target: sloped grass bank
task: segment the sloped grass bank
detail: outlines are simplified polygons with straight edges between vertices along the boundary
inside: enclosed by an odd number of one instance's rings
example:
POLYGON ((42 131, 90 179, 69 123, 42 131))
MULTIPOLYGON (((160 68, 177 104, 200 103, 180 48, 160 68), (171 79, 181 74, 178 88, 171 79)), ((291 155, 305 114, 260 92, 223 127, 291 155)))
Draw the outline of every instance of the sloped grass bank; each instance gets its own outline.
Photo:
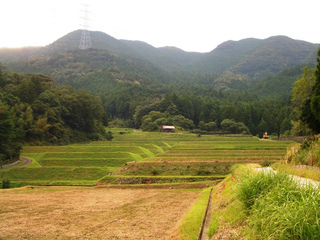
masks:
POLYGON ((161 176, 203 176, 222 175, 226 176, 230 172, 230 168, 237 163, 231 162, 129 162, 124 166, 116 171, 114 174, 121 175, 128 175, 133 176, 137 175, 156 176, 154 175, 161 176))
POLYGON ((312 186, 301 187, 289 174, 285 173, 270 174, 247 172, 244 174, 240 175, 238 190, 238 197, 244 204, 248 212, 248 223, 252 230, 252 235, 259 239, 318 239, 320 235, 320 193, 319 189, 312 186))
POLYGON ((76 167, 70 167, 66 168, 62 167, 58 167, 54 168, 24 168, 23 171, 19 168, 10 169, 10 171, 3 172, 6 179, 11 179, 12 187, 19 187, 29 185, 93 185, 100 179, 105 176, 107 172, 110 172, 114 170, 113 168, 102 168, 92 167, 88 168, 76 167))
POLYGON ((169 183, 173 184, 180 183, 206 182, 207 182, 207 185, 211 185, 216 182, 220 182, 224 177, 224 176, 190 176, 172 176, 168 177, 164 176, 157 177, 153 176, 148 177, 146 176, 125 176, 127 177, 119 176, 106 176, 97 183, 99 185, 117 184, 120 185, 141 184, 165 184, 169 183))
POLYGON ((233 173, 228 175, 225 179, 213 188, 212 198, 211 213, 212 213, 209 228, 207 234, 210 238, 213 237, 212 239, 246 239, 243 233, 243 229, 246 225, 246 221, 247 213, 245 209, 244 205, 237 197, 235 189, 238 184, 236 174, 232 171, 233 173))
POLYGON ((298 184, 289 174, 282 172, 275 174, 266 174, 255 171, 252 167, 240 166, 233 174, 229 176, 215 188, 211 221, 209 235, 216 239, 222 239, 227 237, 243 239, 317 239, 320 235, 320 193, 319 188, 315 188, 311 186, 303 187, 298 184))

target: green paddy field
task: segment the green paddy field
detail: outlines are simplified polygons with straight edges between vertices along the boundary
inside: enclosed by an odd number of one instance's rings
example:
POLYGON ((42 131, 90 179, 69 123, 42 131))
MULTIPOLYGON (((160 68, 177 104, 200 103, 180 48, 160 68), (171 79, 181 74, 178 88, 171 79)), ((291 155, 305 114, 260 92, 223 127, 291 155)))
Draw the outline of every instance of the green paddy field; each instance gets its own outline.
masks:
POLYGON ((241 163, 252 163, 267 164, 284 159, 287 147, 293 143, 289 141, 282 141, 262 140, 255 137, 239 135, 235 136, 228 135, 222 136, 207 135, 203 136, 187 133, 148 133, 129 129, 121 130, 114 129, 114 141, 103 141, 63 146, 24 146, 22 156, 32 159, 32 163, 21 168, 17 167, 1 170, 0 174, 3 179, 9 179, 13 187, 17 187, 29 185, 82 185, 86 186, 95 185, 134 184, 173 183, 209 181, 222 178, 227 175, 234 164, 241 163), (134 180, 125 180, 129 178, 134 180))

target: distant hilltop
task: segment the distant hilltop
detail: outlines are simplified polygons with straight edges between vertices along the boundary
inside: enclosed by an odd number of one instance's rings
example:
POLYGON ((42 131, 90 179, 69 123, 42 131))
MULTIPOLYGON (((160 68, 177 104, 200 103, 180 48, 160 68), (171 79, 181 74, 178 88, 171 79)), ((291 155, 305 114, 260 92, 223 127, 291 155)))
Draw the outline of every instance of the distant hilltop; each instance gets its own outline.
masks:
MULTIPOLYGON (((206 53, 187 52, 175 47, 164 47, 156 48, 143 41, 119 40, 105 33, 97 31, 91 31, 90 34, 93 48, 106 50, 123 58, 133 60, 142 59, 150 62, 165 71, 170 72, 183 71, 200 72, 210 74, 221 74, 229 71, 235 74, 245 74, 252 78, 258 78, 270 76, 283 70, 300 64, 311 63, 315 63, 316 59, 316 52, 320 45, 298 40, 295 40, 285 36, 274 36, 263 40, 259 39, 250 38, 237 41, 226 41, 210 52, 206 53)), ((16 61, 43 56, 51 56, 78 49, 81 36, 81 30, 76 30, 58 39, 51 44, 44 47, 30 47, 15 49, 10 49, 6 48, 0 49, 0 62, 9 62, 16 61)))

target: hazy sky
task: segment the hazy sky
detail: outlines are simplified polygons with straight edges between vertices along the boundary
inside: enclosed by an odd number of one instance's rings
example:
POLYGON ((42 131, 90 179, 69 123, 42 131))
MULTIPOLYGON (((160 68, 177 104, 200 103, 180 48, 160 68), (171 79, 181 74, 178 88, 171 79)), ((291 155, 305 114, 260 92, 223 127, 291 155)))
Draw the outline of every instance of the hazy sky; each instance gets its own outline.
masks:
POLYGON ((1 28, 0 47, 45 46, 72 31, 83 28, 84 4, 88 4, 89 16, 89 30, 104 32, 118 39, 137 40, 146 42, 156 47, 173 46, 180 48, 186 51, 209 52, 226 40, 238 40, 251 37, 262 39, 277 35, 285 35, 294 39, 303 40, 315 43, 320 43, 319 18, 320 0, 291 1, 287 0, 89 0, 9 0, 1 2, 1 12, 0 16, 1 28))

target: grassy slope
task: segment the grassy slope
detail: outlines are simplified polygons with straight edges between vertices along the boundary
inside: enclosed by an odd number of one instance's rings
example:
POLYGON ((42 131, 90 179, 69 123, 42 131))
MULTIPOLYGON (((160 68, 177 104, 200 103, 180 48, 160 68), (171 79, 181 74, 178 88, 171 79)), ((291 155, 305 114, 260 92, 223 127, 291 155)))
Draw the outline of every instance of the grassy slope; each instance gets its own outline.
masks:
POLYGON ((269 174, 258 173, 253 170, 254 166, 248 167, 244 166, 239 168, 214 188, 213 201, 211 221, 210 225, 209 236, 215 239, 317 239, 320 233, 319 220, 319 189, 310 186, 304 187, 299 186, 287 173, 269 174))

